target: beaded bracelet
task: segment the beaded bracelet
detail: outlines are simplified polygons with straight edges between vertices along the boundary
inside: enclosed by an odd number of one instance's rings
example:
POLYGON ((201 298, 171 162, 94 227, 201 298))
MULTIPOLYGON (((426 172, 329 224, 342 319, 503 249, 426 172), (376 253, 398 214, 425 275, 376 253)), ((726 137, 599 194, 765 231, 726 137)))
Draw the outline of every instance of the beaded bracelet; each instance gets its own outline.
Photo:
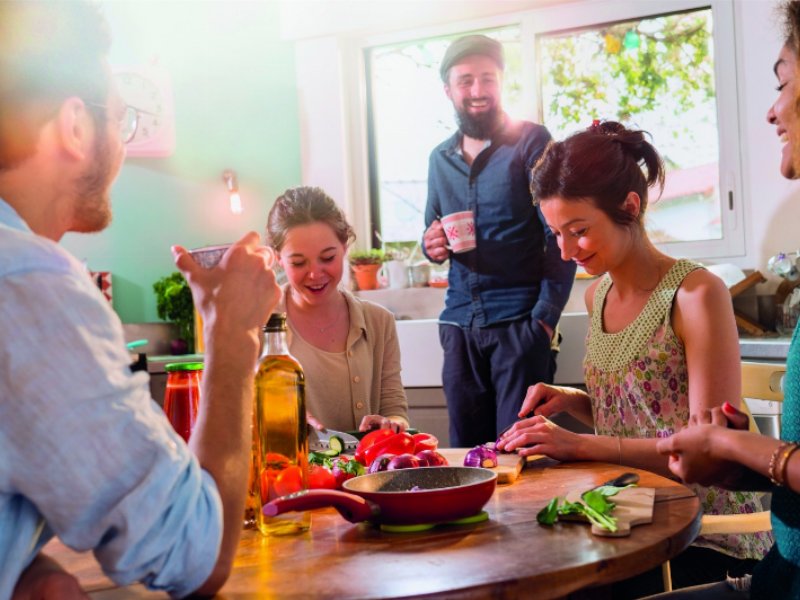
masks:
POLYGON ((798 443, 782 442, 774 451, 770 459, 768 470, 768 476, 774 485, 783 486, 785 482, 785 477, 788 460, 794 451, 798 449, 798 443))

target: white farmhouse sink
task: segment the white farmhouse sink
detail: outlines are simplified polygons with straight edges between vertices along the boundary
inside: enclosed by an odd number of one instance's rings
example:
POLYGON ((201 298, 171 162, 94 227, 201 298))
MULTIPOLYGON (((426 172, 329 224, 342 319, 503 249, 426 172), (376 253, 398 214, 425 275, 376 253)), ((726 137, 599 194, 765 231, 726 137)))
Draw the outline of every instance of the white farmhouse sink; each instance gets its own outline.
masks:
POLYGON ((438 328, 438 321, 434 319, 417 319, 415 320, 402 320, 396 321, 401 355, 401 362, 402 370, 401 375, 404 387, 442 387, 442 381, 441 375, 443 362, 443 352, 439 341, 438 328))
MULTIPOLYGON (((396 320, 401 355, 402 377, 404 387, 442 387, 441 375, 443 362, 443 354, 439 341, 437 319, 396 320)), ((561 384, 583 384, 582 362, 585 351, 585 338, 588 327, 588 315, 584 312, 563 313, 560 324, 563 340, 557 362, 558 366, 554 382, 561 384)))

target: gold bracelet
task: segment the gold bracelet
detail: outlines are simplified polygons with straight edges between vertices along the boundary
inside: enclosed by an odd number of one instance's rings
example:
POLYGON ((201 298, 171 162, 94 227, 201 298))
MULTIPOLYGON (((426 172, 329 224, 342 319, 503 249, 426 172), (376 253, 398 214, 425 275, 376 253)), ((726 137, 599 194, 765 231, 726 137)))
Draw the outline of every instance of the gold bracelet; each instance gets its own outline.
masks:
POLYGON ((794 452, 798 449, 798 443, 792 443, 781 455, 780 460, 776 468, 776 473, 778 476, 779 485, 785 485, 787 467, 789 459, 794 452))
POLYGON ((622 454, 621 437, 617 435, 618 449, 618 464, 622 465, 622 454))
POLYGON ((781 442, 772 455, 769 462, 768 471, 769 478, 774 485, 782 486, 784 482, 782 469, 785 472, 785 464, 793 451, 797 449, 797 444, 786 442, 781 442))

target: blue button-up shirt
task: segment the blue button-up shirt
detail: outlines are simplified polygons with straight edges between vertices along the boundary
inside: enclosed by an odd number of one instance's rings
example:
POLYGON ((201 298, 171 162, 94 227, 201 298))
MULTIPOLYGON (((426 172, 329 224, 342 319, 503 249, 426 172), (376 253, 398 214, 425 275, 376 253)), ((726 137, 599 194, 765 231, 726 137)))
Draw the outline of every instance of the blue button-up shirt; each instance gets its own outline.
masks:
POLYGON ((506 117, 504 125, 469 166, 461 151, 462 134, 458 133, 435 148, 430 157, 428 179, 428 195, 425 218, 426 227, 441 216, 470 209, 474 213, 477 245, 476 250, 450 255, 449 287, 440 321, 466 327, 480 327, 527 317, 543 321, 554 329, 570 293, 576 268, 572 261, 563 261, 554 235, 545 224, 541 211, 533 205, 529 184, 530 171, 552 137, 545 127, 527 121, 513 121, 506 117))
POLYGON ((131 373, 121 323, 79 262, 58 244, 34 233, 8 203, 0 200, 0 600, 10 598, 17 579, 43 545, 55 534, 67 545, 79 551, 92 550, 105 573, 120 585, 138 581, 181 597, 199 587, 211 573, 217 559, 222 531, 222 506, 215 482, 172 428, 160 407, 151 399, 146 373, 131 373))

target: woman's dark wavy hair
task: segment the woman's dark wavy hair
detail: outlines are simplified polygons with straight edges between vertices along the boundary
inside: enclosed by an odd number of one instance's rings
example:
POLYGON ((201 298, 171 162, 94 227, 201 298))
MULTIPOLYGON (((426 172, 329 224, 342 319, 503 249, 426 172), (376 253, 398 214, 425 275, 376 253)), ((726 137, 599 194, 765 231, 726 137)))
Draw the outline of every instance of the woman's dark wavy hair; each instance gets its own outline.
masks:
POLYGON ((793 0, 784 2, 777 7, 777 15, 781 22, 781 27, 784 39, 784 44, 792 49, 796 55, 800 55, 800 1, 796 0, 793 0))
POLYGON ((619 123, 611 121, 596 122, 589 128, 571 136, 560 142, 551 142, 533 169, 530 188, 536 204, 557 197, 567 200, 593 200, 598 208, 617 224, 628 226, 641 223, 647 204, 648 188, 656 184, 663 190, 664 178, 664 162, 654 147, 645 140, 645 132, 627 129, 619 123), (641 208, 637 217, 621 208, 630 191, 636 192, 641 197, 641 208))
POLYGON ((268 215, 266 231, 267 243, 278 252, 283 248, 289 230, 293 227, 320 222, 327 224, 331 227, 340 243, 346 245, 355 240, 355 234, 339 206, 319 187, 302 186, 288 189, 280 196, 276 200, 268 215))

